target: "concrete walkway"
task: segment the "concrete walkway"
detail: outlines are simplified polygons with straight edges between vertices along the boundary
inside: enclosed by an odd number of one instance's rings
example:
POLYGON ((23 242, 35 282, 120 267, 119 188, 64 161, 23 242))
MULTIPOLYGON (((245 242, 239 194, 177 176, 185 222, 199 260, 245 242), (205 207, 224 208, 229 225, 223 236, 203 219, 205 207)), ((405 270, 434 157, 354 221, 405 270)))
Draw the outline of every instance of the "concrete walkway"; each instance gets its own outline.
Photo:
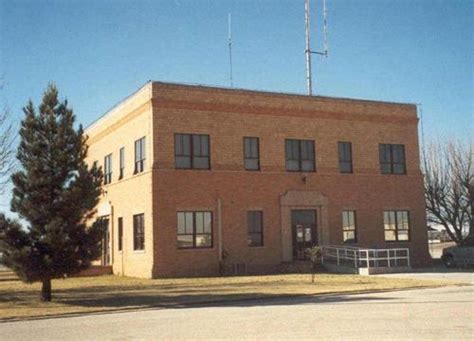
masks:
POLYGON ((448 269, 442 266, 437 267, 420 269, 416 269, 412 272, 406 273, 401 273, 387 274, 375 275, 373 276, 406 278, 423 279, 430 279, 434 280, 438 279, 445 280, 450 280, 474 285, 474 269, 448 269))
POLYGON ((308 339, 315 340, 384 340, 388 339, 407 340, 421 339, 438 340, 474 340, 474 286, 465 286, 356 295, 342 295, 240 302, 222 305, 193 308, 153 310, 28 321, 0 323, 0 337, 4 340, 130 340, 135 339, 200 340, 229 339, 282 340, 308 339))

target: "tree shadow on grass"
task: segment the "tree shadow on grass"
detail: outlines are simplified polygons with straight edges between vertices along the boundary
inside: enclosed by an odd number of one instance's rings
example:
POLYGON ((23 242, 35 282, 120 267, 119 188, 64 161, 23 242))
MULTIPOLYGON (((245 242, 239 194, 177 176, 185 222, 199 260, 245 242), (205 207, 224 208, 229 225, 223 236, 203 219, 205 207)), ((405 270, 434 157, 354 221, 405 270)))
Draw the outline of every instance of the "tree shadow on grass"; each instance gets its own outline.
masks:
MULTIPOLYGON (((358 294, 344 293, 330 293, 314 295, 296 294, 264 294, 260 293, 224 294, 211 294, 166 296, 158 295, 153 296, 145 295, 102 295, 98 297, 63 299, 57 297, 55 302, 67 305, 89 308, 88 311, 69 312, 56 314, 50 314, 42 316, 16 317, 0 319, 0 323, 30 320, 73 317, 91 315, 96 315, 171 308, 177 309, 192 308, 217 307, 246 307, 280 305, 289 305, 287 306, 319 303, 323 304, 365 301, 384 301, 396 299, 397 298, 380 297, 376 297, 358 294)), ((374 289, 369 292, 373 293, 374 289)))

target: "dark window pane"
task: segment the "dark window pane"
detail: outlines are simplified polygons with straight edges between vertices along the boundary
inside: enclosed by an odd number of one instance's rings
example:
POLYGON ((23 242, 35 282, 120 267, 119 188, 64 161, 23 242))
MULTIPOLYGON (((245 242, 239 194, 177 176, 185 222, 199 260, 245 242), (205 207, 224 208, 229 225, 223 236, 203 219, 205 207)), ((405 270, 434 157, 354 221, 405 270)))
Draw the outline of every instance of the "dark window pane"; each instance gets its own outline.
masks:
POLYGON ((393 167, 393 173, 396 174, 404 174, 405 172, 405 165, 403 164, 394 164, 393 167))
POLYGON ((134 250, 144 250, 144 216, 145 215, 142 214, 138 215, 134 215, 133 218, 133 232, 134 236, 133 241, 134 239, 134 250))
POLYGON ((301 142, 300 140, 301 148, 301 159, 304 160, 314 160, 314 142, 312 141, 308 141, 302 140, 301 142))
POLYGON ((263 245, 263 241, 262 238, 263 238, 262 234, 249 233, 248 236, 248 246, 261 246, 263 245))
POLYGON ((344 173, 351 173, 352 171, 352 164, 347 162, 340 162, 339 167, 340 165, 340 171, 344 173))
POLYGON ((175 164, 176 168, 187 169, 191 168, 191 157, 185 156, 176 156, 175 159, 175 164))
POLYGON ((198 169, 209 169, 209 158, 207 157, 196 157, 196 155, 193 159, 193 168, 198 169))
POLYGON ((302 161, 301 164, 301 170, 304 171, 311 172, 315 170, 314 163, 314 161, 310 160, 312 161, 302 161))
POLYGON ((118 219, 118 251, 122 251, 123 247, 123 219, 124 218, 120 217, 118 219))
POLYGON ((245 159, 244 163, 245 165, 245 169, 248 170, 258 170, 259 168, 259 160, 257 159, 245 159))
POLYGON ((246 170, 259 170, 259 147, 258 138, 254 137, 245 137, 244 140, 244 166, 246 170))
POLYGON ((261 211, 248 211, 247 214, 248 236, 248 246, 263 246, 263 215, 261 211))
POLYGON ((351 173, 352 171, 352 146, 350 142, 338 142, 339 165, 340 172, 347 173, 351 173))
POLYGON ((287 160, 286 163, 286 169, 292 171, 298 171, 299 169, 299 165, 298 161, 292 160, 287 160))

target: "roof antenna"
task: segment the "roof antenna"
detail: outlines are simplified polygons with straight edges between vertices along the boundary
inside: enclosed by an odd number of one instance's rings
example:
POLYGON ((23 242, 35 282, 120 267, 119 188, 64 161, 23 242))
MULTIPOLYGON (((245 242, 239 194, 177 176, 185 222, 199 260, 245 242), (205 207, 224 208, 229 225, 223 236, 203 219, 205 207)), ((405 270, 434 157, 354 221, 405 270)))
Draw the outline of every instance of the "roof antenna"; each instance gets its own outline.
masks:
POLYGON ((230 87, 233 87, 233 79, 232 60, 232 41, 231 22, 231 13, 229 13, 228 16, 228 39, 229 59, 229 73, 230 83, 230 87))
POLYGON ((328 51, 327 28, 327 13, 326 0, 323 0, 323 22, 324 48, 323 52, 316 51, 312 51, 310 47, 310 0, 305 0, 305 22, 306 44, 305 52, 306 60, 306 71, 307 89, 307 93, 310 97, 312 94, 312 69, 311 54, 315 54, 323 56, 327 58, 328 56, 328 51))

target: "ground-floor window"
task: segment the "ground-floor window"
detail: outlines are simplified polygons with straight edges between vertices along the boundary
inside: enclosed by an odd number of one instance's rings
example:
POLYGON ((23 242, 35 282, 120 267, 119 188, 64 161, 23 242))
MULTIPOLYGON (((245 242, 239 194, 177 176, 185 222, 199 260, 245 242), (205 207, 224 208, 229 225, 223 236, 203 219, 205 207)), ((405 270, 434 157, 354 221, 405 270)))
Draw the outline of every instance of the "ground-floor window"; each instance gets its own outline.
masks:
POLYGON ((343 235, 343 239, 344 243, 353 243, 357 242, 356 223, 356 216, 355 211, 342 211, 342 219, 343 235))
POLYGON ((409 241, 409 229, 410 231, 409 222, 409 211, 384 211, 384 227, 385 241, 409 241))
POLYGON ((144 230, 144 214, 133 215, 133 240, 134 250, 144 250, 145 239, 144 230))
POLYGON ((182 249, 191 248, 210 248, 213 246, 212 235, 212 212, 177 212, 177 246, 182 249))
POLYGON ((247 214, 248 236, 248 246, 254 247, 255 246, 263 246, 263 213, 260 211, 248 211, 247 214))

